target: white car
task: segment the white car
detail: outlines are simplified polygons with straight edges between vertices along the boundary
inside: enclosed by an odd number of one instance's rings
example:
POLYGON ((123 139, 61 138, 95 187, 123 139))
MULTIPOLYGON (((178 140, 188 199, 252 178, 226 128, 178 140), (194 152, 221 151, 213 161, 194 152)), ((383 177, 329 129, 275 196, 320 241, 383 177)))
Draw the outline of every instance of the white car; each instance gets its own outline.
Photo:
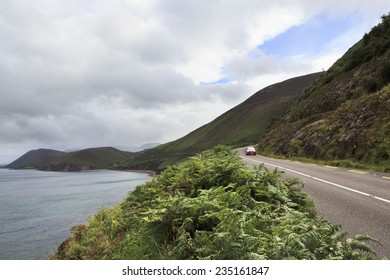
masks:
POLYGON ((256 155, 256 151, 254 147, 252 146, 250 146, 246 148, 245 153, 247 155, 256 155))

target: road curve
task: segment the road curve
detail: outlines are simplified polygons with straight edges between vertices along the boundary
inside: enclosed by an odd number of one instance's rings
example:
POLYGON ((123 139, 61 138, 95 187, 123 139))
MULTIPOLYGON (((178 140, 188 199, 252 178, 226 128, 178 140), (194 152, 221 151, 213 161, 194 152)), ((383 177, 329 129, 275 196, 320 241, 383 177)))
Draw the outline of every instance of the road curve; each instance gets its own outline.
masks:
POLYGON ((386 257, 390 260, 390 174, 369 171, 365 171, 348 168, 340 168, 314 164, 310 164, 293 161, 276 159, 259 156, 245 156, 245 148, 236 149, 240 156, 248 166, 258 165, 264 163, 269 170, 277 169, 284 172, 283 177, 296 177, 302 179, 305 185, 304 190, 309 193, 313 200, 319 213, 327 220, 333 224, 337 224, 341 225, 343 231, 348 232, 352 236, 356 234, 366 233, 380 241, 383 245, 379 246, 374 244, 370 244, 378 252, 378 258, 386 257))

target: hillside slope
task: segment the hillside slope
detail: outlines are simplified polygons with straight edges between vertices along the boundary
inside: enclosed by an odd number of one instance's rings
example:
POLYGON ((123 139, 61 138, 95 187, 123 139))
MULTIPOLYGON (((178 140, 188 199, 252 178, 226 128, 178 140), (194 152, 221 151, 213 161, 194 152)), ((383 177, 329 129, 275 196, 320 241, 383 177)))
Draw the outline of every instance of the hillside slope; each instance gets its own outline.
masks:
POLYGON ((43 170, 58 171, 73 171, 93 169, 115 169, 118 164, 126 160, 130 157, 132 153, 128 152, 121 151, 112 147, 101 147, 97 148, 91 148, 73 152, 67 153, 53 160, 47 162, 39 168, 43 170))
POLYGON ((5 167, 8 168, 14 169, 35 168, 39 168, 45 163, 55 159, 64 155, 66 153, 61 151, 49 149, 39 149, 35 150, 32 150, 23 155, 5 167))
POLYGON ((298 104, 262 138, 259 144, 260 151, 265 154, 269 154, 339 161, 361 164, 373 165, 385 171, 390 169, 390 35, 390 14, 382 18, 383 22, 375 27, 356 44, 341 58, 318 80, 305 90, 305 93, 298 104))
POLYGON ((220 116, 211 122, 197 129, 185 136, 177 140, 137 154, 124 165, 135 169, 144 169, 161 170, 170 165, 204 150, 220 144, 233 146, 246 145, 254 143, 264 134, 270 123, 281 116, 301 94, 306 86, 322 75, 322 73, 316 73, 290 79, 267 87, 259 91, 243 102, 220 116))

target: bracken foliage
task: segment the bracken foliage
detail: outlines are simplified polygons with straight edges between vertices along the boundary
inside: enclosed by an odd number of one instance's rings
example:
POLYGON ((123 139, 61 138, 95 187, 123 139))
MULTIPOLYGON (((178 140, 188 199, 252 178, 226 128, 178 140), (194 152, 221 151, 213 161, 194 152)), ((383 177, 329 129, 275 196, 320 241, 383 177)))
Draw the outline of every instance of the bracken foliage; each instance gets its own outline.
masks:
POLYGON ((226 147, 219 146, 202 153, 182 163, 170 167, 160 175, 140 186, 121 203, 111 209, 103 209, 89 219, 88 224, 71 228, 72 236, 62 243, 50 259, 369 259, 376 255, 366 241, 376 241, 366 235, 359 235, 354 238, 346 238, 346 234, 339 231, 339 227, 330 224, 316 214, 312 201, 301 191, 302 185, 297 179, 283 180, 279 171, 270 172, 260 165, 253 170, 248 169, 235 152, 226 147))

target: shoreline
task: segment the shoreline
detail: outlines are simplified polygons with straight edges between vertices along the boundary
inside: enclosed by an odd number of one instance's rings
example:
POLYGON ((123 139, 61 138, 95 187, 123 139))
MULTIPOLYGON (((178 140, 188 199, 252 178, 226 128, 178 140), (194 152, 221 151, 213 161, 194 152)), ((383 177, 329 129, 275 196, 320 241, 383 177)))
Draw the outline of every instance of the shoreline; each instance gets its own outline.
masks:
POLYGON ((111 171, 126 172, 141 173, 145 173, 149 175, 150 177, 154 177, 158 175, 157 174, 155 171, 149 170, 145 170, 125 169, 89 169, 71 170, 73 171, 65 170, 44 170, 36 168, 10 168, 4 167, 0 169, 15 170, 32 170, 46 172, 58 172, 65 173, 69 172, 73 173, 82 172, 104 171, 111 171))
POLYGON ((158 176, 156 175, 158 174, 154 171, 150 170, 140 170, 128 169, 118 170, 112 169, 108 169, 106 170, 117 171, 131 172, 138 173, 145 173, 151 176, 152 177, 158 176))
POLYGON ((75 172, 47 172, 36 169, 0 169, 0 178, 4 173, 6 180, 0 182, 4 195, 0 201, 4 209, 3 215, 0 215, 0 222, 3 226, 2 239, 0 253, 0 258, 9 259, 46 260, 48 253, 52 254, 64 240, 70 236, 70 230, 73 226, 87 223, 89 215, 94 215, 103 208, 109 209, 121 203, 127 196, 129 192, 133 191, 139 186, 152 179, 148 174, 137 173, 114 172, 115 170, 104 169, 75 172), (15 239, 21 241, 15 243, 15 239))

